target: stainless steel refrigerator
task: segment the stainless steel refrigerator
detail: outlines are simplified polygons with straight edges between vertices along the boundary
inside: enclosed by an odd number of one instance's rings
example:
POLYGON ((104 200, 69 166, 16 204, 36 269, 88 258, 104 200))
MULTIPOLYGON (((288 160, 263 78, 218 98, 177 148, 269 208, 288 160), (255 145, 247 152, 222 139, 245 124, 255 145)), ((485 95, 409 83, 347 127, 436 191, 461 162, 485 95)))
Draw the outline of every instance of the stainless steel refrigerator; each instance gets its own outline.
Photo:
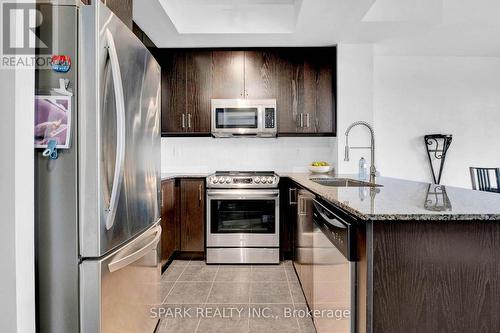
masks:
POLYGON ((159 201, 160 191, 160 67, 149 52, 127 27, 100 1, 92 1, 92 6, 66 0, 60 4, 48 3, 36 5, 44 20, 38 28, 40 39, 49 42, 52 55, 63 55, 71 58, 71 66, 68 72, 42 68, 36 70, 36 94, 58 96, 59 79, 68 79, 68 91, 73 92, 71 113, 70 144, 68 149, 58 149, 58 159, 51 160, 42 155, 42 150, 36 150, 36 264, 37 324, 39 332, 152 332, 159 321, 150 315, 150 307, 157 302, 157 288, 161 272, 159 261, 159 242, 161 233, 159 201))

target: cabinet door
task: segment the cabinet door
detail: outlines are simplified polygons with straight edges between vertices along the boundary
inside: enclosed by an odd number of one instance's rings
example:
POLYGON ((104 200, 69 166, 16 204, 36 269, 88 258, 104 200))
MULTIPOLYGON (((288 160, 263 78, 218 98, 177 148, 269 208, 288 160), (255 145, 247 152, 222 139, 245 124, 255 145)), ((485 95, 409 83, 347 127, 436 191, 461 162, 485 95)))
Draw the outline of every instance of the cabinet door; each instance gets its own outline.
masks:
POLYGON ((186 111, 188 132, 206 133, 210 133, 211 129, 211 107, 212 85, 212 51, 189 51, 186 55, 186 111))
POLYGON ((280 50, 279 82, 278 99, 284 107, 279 108, 279 134, 287 134, 299 133, 306 134, 335 134, 335 105, 334 101, 335 91, 335 79, 336 49, 329 47, 323 48, 294 48, 280 50))
POLYGON ((204 251, 205 210, 205 196, 204 179, 181 179, 180 183, 181 201, 181 251, 204 251))
POLYGON ((267 50, 259 50, 245 51, 245 98, 254 99, 258 99, 277 98, 278 77, 277 73, 278 67, 278 54, 272 49, 267 50))
POLYGON ((187 121, 185 113, 186 107, 186 59, 184 51, 170 50, 165 50, 160 53, 160 59, 162 70, 162 133, 176 133, 185 132, 187 128, 187 121))
POLYGON ((213 71, 212 75, 213 89, 212 98, 219 99, 235 99, 244 98, 244 51, 213 51, 212 55, 213 71))
POLYGON ((304 126, 303 131, 307 133, 332 133, 334 129, 334 115, 335 113, 333 100, 334 98, 334 79, 333 75, 336 58, 335 48, 313 48, 311 49, 304 49, 304 67, 303 100, 304 126))
POLYGON ((162 263, 168 261, 175 251, 179 250, 180 237, 179 230, 179 225, 176 195, 175 179, 162 181, 162 223, 161 221, 162 229, 161 252, 161 257, 162 263))
POLYGON ((277 72, 278 70, 277 85, 277 91, 276 95, 278 114, 278 130, 280 134, 288 134, 301 132, 298 119, 299 115, 302 111, 303 85, 303 62, 297 49, 291 48, 287 48, 278 50, 277 72))
POLYGON ((322 48, 318 57, 317 58, 317 109, 317 123, 316 127, 318 132, 323 133, 336 133, 336 111, 335 107, 336 89, 336 61, 336 49, 332 48, 322 48))

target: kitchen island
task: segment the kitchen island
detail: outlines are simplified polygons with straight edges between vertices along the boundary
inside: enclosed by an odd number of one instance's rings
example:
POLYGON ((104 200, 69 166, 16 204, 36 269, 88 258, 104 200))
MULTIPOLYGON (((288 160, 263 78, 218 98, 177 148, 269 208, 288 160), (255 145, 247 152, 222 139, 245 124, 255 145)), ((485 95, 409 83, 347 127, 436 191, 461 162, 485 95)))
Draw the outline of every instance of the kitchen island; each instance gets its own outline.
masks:
POLYGON ((309 190, 336 209, 345 213, 356 227, 357 271, 356 278, 356 332, 500 332, 500 313, 494 310, 500 308, 500 195, 463 189, 381 177, 376 179, 377 187, 331 187, 318 184, 310 180, 310 174, 282 174, 283 179, 293 186, 309 190))

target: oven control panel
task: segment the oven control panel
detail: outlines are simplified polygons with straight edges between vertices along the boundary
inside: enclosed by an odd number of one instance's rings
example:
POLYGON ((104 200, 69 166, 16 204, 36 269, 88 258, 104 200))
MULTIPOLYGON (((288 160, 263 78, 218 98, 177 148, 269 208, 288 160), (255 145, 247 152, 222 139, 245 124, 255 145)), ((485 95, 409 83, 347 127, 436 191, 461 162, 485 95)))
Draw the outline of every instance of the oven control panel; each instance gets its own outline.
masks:
POLYGON ((219 175, 215 174, 207 177, 207 187, 230 188, 260 188, 277 187, 279 182, 279 177, 276 175, 248 176, 235 176, 219 175))

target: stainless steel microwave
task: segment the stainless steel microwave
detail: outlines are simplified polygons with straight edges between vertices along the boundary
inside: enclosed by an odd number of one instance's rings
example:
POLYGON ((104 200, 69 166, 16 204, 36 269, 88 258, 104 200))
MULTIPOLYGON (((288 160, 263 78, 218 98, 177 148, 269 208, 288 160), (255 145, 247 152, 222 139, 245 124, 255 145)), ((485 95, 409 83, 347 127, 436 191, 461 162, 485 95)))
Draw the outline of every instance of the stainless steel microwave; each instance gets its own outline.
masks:
POLYGON ((277 120, 276 99, 211 99, 211 132, 214 137, 276 137, 277 131, 277 120))

